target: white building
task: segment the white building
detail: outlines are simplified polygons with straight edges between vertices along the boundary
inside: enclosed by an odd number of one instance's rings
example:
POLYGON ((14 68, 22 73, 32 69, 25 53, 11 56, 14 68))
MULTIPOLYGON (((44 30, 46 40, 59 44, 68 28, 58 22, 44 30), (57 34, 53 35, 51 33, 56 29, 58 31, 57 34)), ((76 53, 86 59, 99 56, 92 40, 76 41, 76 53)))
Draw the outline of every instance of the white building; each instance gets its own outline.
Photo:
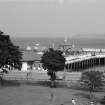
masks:
POLYGON ((25 50, 24 52, 23 50, 22 62, 22 66, 21 70, 23 71, 32 70, 37 70, 42 69, 42 64, 40 62, 42 54, 38 54, 31 50, 25 50))

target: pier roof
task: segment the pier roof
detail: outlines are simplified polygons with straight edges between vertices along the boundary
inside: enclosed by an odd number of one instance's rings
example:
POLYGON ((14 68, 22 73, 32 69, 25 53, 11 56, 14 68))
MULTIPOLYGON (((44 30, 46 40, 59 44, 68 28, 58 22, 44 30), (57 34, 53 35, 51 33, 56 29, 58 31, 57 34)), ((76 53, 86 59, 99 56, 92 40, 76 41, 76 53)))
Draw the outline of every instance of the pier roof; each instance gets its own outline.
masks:
POLYGON ((41 59, 42 54, 38 54, 33 51, 23 51, 22 61, 40 61, 41 59))

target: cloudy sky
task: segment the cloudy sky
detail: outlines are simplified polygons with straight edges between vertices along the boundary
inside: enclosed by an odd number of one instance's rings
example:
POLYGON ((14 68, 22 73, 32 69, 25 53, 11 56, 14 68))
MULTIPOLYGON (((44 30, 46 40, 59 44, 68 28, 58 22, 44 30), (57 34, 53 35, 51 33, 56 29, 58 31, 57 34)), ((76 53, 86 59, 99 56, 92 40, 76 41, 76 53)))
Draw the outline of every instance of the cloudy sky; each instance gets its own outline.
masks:
POLYGON ((93 35, 93 37, 98 36, 103 37, 101 36, 105 35, 105 0, 0 0, 0 30, 4 31, 4 32, 9 34, 12 36, 24 36, 28 37, 33 36, 45 37, 50 36, 54 37, 67 36, 71 37, 72 36, 78 36, 82 34, 82 36, 89 35, 93 35))

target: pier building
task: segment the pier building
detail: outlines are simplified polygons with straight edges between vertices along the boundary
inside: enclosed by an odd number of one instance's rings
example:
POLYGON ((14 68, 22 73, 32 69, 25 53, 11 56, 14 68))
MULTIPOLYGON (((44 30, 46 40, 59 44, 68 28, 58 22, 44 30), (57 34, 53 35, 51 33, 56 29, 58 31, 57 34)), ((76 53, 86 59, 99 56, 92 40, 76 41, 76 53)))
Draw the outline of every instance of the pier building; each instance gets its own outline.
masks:
POLYGON ((22 66, 21 71, 35 70, 39 70, 42 69, 42 64, 40 62, 42 54, 38 54, 31 50, 27 51, 28 50, 24 51, 23 52, 22 60, 21 63, 22 61, 22 66))
POLYGON ((41 61, 41 57, 43 54, 43 53, 47 48, 43 46, 36 45, 34 46, 28 46, 24 49, 20 50, 22 51, 22 58, 21 63, 22 61, 22 66, 21 71, 36 70, 43 70, 42 65, 43 64, 39 61, 41 61))

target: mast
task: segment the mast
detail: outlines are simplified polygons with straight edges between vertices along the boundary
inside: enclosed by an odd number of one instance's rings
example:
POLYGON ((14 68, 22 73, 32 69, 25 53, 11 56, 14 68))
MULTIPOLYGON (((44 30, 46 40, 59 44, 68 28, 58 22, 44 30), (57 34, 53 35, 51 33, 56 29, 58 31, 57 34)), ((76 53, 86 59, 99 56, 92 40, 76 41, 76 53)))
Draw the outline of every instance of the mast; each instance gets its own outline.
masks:
POLYGON ((64 40, 64 44, 67 44, 67 35, 64 40))

